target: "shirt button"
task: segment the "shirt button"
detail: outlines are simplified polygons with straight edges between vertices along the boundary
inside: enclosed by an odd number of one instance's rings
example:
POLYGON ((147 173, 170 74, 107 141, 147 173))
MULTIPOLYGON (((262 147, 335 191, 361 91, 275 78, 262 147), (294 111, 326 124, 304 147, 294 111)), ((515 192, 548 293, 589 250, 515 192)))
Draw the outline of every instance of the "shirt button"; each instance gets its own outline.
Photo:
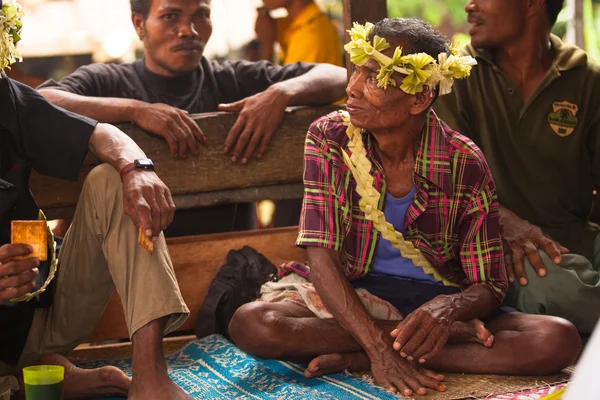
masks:
POLYGON ((515 92, 516 91, 512 88, 509 88, 508 91, 509 95, 513 95, 515 92))

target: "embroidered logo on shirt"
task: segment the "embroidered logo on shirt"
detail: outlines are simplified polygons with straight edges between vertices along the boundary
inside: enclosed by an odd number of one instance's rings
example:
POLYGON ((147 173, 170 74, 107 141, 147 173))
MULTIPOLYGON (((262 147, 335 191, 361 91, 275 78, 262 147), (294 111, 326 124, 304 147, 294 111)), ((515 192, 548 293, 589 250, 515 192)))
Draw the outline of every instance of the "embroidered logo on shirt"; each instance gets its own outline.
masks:
POLYGON ((576 117, 578 110, 578 106, 572 103, 565 101, 561 102, 553 102, 553 111, 548 116, 548 121, 551 127, 557 135, 564 137, 569 136, 575 129, 578 123, 578 118, 576 117))

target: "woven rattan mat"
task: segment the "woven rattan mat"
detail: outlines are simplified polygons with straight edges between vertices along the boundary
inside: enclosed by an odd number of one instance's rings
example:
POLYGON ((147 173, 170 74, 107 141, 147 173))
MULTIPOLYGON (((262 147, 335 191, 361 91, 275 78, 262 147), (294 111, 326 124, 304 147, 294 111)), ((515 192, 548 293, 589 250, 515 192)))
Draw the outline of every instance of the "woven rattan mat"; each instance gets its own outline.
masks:
MULTIPOLYGON (((520 392, 529 389, 562 383, 568 381, 573 371, 571 367, 558 374, 547 376, 511 376, 489 375, 455 374, 445 374, 446 380, 447 391, 442 393, 430 391, 427 396, 418 396, 414 399, 439 400, 481 399, 491 395, 520 392)), ((354 374, 368 381, 372 381, 370 374, 354 374)))

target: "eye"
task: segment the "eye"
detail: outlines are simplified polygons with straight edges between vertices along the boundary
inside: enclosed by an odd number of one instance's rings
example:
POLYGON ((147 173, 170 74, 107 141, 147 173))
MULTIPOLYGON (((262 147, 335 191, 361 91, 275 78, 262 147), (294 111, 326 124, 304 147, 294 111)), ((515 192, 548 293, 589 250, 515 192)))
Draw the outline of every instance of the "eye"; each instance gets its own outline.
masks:
POLYGON ((370 84, 377 84, 377 79, 376 75, 369 75, 367 78, 367 82, 370 84))
POLYGON ((202 11, 197 14, 197 16, 198 18, 203 19, 209 19, 210 17, 210 11, 202 11))
POLYGON ((167 13, 169 14, 165 14, 160 17, 162 20, 169 21, 174 20, 176 18, 176 14, 172 13, 167 13))

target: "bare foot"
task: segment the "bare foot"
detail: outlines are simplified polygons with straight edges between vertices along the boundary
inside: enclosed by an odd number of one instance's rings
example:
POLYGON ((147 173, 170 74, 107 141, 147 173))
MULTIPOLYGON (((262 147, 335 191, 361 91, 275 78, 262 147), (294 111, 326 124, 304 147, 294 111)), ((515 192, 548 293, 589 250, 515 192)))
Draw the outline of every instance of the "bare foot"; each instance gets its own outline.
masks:
MULTIPOLYGON (((305 378, 312 378, 328 374, 337 373, 345 371, 354 372, 369 372, 371 369, 371 361, 365 352, 352 352, 350 353, 335 353, 318 356, 311 361, 304 372, 305 378)), ((422 373, 440 382, 445 381, 445 376, 421 367, 422 373)))
POLYGON ((349 353, 335 353, 322 355, 315 358, 310 362, 304 372, 304 376, 307 378, 311 378, 323 375, 341 372, 346 370, 350 372, 370 372, 371 364, 370 360, 365 352, 351 352, 349 353))
POLYGON ((490 331, 485 327, 483 322, 477 319, 475 319, 465 322, 454 322, 450 329, 450 336, 448 340, 449 343, 479 343, 489 348, 493 345, 494 337, 490 331))
POLYGON ((141 379, 138 381, 135 377, 129 393, 128 400, 193 400, 186 393, 165 374, 160 374, 160 375, 151 379, 141 379))
POLYGON ((125 373, 116 367, 110 366, 94 369, 86 369, 78 368, 63 356, 56 354, 49 354, 41 357, 38 364, 56 365, 60 365, 64 367, 65 371, 65 377, 63 385, 64 399, 73 399, 95 397, 122 396, 127 396, 131 383, 131 379, 125 375, 125 373))

